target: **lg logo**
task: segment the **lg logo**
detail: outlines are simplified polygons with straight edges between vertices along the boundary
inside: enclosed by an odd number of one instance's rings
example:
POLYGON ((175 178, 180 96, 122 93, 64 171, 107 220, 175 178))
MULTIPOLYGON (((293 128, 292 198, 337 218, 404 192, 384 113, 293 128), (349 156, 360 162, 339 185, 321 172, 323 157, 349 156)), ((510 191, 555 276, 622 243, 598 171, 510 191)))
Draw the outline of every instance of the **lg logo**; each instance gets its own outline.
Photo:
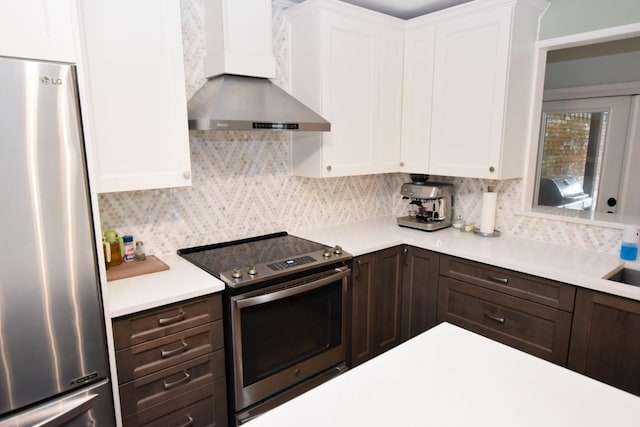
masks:
POLYGON ((51 78, 44 76, 46 77, 41 77, 40 81, 42 85, 62 85, 62 79, 58 78, 51 78))

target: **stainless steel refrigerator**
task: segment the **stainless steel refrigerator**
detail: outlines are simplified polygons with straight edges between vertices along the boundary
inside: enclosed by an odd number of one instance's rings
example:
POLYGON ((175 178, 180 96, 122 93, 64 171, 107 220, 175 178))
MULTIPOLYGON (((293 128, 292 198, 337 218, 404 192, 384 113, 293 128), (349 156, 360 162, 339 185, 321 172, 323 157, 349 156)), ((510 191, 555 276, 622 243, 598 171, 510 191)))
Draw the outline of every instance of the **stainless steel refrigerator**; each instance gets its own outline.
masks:
POLYGON ((2 241, 0 245, 0 426, 4 426, 115 425, 96 253, 74 67, 70 65, 0 58, 0 222, 2 241))

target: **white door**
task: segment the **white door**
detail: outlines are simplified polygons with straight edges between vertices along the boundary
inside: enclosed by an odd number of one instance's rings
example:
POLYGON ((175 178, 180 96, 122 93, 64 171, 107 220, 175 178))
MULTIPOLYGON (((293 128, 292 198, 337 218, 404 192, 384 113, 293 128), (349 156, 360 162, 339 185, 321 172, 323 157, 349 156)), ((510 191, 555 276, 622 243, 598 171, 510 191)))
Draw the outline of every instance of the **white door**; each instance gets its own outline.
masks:
POLYGON ((625 162, 622 175, 618 202, 618 214, 639 217, 640 217, 640 193, 638 190, 638 183, 640 183, 640 146, 640 95, 632 96, 632 107, 630 117, 629 131, 625 153, 625 162))
POLYGON ((631 96, 621 96, 544 102, 542 108, 543 116, 540 148, 538 160, 538 182, 541 177, 550 177, 569 175, 576 177, 587 193, 593 198, 592 210, 609 213, 620 213, 618 209, 620 194, 621 178, 625 161, 625 151, 627 144, 627 134, 631 102, 631 96))

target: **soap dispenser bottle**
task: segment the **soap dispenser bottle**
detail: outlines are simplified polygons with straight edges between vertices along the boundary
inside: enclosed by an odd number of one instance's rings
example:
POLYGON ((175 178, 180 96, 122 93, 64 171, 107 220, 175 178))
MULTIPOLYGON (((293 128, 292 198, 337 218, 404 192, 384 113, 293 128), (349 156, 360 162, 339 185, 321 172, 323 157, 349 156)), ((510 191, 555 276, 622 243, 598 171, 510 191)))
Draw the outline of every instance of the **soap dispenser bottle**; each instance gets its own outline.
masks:
POLYGON ((624 260, 631 261, 636 261, 638 257, 638 247, 640 243, 640 230, 637 226, 633 225, 625 225, 623 230, 623 234, 620 253, 620 258, 624 260))

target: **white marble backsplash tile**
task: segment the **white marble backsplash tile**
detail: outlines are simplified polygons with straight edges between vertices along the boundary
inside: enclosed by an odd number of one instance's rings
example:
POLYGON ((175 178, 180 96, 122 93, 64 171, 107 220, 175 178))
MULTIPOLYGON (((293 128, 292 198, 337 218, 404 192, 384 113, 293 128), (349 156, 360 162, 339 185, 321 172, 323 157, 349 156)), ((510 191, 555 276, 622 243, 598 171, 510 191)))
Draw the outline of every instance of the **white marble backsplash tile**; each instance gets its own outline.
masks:
MULTIPOLYGON (((148 254, 169 254, 180 248, 241 238, 278 231, 295 231, 389 215, 399 216, 406 214, 407 204, 398 193, 401 184, 409 181, 409 175, 400 173, 323 179, 314 179, 291 176, 289 165, 289 134, 275 132, 200 132, 190 131, 193 186, 184 188, 103 194, 99 196, 102 229, 114 228, 122 234, 133 234, 136 240, 143 240, 148 254)), ((491 184, 498 193, 496 228, 505 234, 613 253, 618 250, 620 230, 519 216, 514 213, 519 210, 522 188, 521 180, 489 181, 473 179, 433 177, 430 179, 453 182, 455 186, 455 211, 470 223, 479 224, 483 191, 491 184)), ((204 29, 202 14, 202 0, 181 0, 187 97, 191 97, 203 83, 204 29)), ((285 89, 289 88, 288 55, 288 34, 281 10, 274 4, 273 38, 277 67, 276 83, 285 89)))

